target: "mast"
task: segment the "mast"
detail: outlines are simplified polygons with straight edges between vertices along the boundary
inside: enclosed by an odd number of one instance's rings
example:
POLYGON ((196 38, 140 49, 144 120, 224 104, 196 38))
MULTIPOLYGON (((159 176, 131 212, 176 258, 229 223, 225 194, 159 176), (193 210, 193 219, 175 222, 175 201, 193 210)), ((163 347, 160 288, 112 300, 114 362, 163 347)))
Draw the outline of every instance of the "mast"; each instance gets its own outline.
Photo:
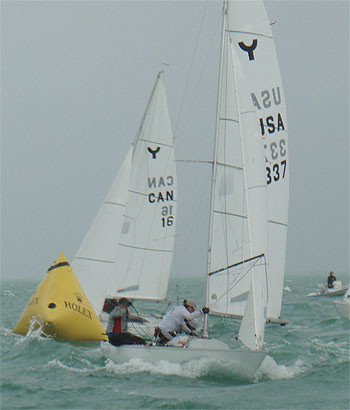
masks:
MULTIPOLYGON (((211 191, 211 195, 209 215, 209 222, 208 245, 207 261, 206 284, 206 293, 205 306, 209 306, 209 277, 211 257, 211 244, 213 225, 214 190, 214 184, 216 177, 217 171, 217 148, 218 144, 219 122, 220 103, 222 79, 223 57, 225 40, 227 20, 227 16, 228 0, 224 0, 223 6, 222 27, 221 47, 220 56, 220 60, 218 80, 217 107, 216 105, 216 122, 214 143, 213 152, 212 172, 211 191)), ((208 314, 204 314, 204 318, 203 337, 208 337, 208 314)))

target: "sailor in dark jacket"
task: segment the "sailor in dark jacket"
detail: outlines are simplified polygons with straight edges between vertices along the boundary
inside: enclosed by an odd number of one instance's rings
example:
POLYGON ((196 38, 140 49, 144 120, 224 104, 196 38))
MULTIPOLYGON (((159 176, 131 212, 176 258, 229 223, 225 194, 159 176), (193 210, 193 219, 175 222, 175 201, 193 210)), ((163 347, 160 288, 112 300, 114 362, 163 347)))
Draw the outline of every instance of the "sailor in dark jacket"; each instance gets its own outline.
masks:
POLYGON ((334 288, 334 286, 333 282, 336 281, 336 277, 335 277, 333 272, 331 271, 329 276, 328 277, 327 281, 328 283, 328 288, 332 288, 330 289, 334 288))
POLYGON ((118 305, 111 311, 109 315, 109 319, 107 329, 107 333, 110 343, 116 346, 127 344, 146 344, 145 340, 128 332, 128 319, 129 315, 128 308, 132 303, 126 298, 121 298, 118 305))

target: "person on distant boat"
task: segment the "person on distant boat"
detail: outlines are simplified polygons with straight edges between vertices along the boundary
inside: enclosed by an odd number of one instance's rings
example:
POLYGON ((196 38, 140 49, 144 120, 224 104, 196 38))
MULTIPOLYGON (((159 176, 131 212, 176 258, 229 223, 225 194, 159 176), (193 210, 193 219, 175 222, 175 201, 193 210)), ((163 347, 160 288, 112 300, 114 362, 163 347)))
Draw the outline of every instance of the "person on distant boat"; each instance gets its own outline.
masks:
POLYGON ((328 284, 328 288, 333 289, 334 287, 334 286, 333 282, 336 281, 336 278, 332 270, 329 275, 327 280, 328 284))
POLYGON ((183 305, 171 308, 163 318, 155 330, 155 335, 157 339, 157 344, 165 344, 179 333, 184 332, 190 335, 195 335, 194 331, 196 322, 195 319, 204 313, 205 314, 209 313, 209 308, 203 307, 202 311, 196 311, 196 303, 192 300, 184 300, 183 305))
POLYGON ((109 319, 107 329, 107 335, 111 344, 116 346, 134 344, 146 344, 146 341, 142 338, 132 334, 128 332, 128 320, 129 314, 128 307, 132 304, 129 299, 125 298, 121 298, 118 303, 109 314, 109 319))

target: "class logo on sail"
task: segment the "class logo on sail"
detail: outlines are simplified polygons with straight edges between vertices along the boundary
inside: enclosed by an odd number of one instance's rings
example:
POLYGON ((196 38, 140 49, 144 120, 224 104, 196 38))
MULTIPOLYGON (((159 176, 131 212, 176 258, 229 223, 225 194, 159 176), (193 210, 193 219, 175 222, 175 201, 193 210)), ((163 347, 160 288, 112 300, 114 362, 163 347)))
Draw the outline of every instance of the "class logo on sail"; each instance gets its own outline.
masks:
POLYGON ((249 61, 255 60, 254 51, 257 47, 258 43, 258 40, 254 38, 251 45, 246 45, 243 41, 238 43, 238 44, 241 49, 242 50, 248 53, 249 61))
POLYGON ((148 152, 152 155, 152 159, 156 159, 156 156, 160 150, 160 149, 159 145, 154 151, 151 147, 148 147, 148 152))

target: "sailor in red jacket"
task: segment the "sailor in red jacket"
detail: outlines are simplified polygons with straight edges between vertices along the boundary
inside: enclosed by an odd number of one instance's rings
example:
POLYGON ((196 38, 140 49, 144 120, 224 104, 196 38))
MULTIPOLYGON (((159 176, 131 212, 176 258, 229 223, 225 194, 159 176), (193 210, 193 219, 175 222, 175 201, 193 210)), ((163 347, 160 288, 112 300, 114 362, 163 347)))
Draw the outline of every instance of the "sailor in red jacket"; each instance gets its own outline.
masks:
POLYGON ((129 299, 125 298, 121 298, 117 306, 116 305, 109 315, 109 319, 107 329, 107 333, 110 343, 116 346, 119 346, 125 344, 146 344, 145 340, 128 332, 128 319, 129 315, 128 308, 132 304, 129 299))

